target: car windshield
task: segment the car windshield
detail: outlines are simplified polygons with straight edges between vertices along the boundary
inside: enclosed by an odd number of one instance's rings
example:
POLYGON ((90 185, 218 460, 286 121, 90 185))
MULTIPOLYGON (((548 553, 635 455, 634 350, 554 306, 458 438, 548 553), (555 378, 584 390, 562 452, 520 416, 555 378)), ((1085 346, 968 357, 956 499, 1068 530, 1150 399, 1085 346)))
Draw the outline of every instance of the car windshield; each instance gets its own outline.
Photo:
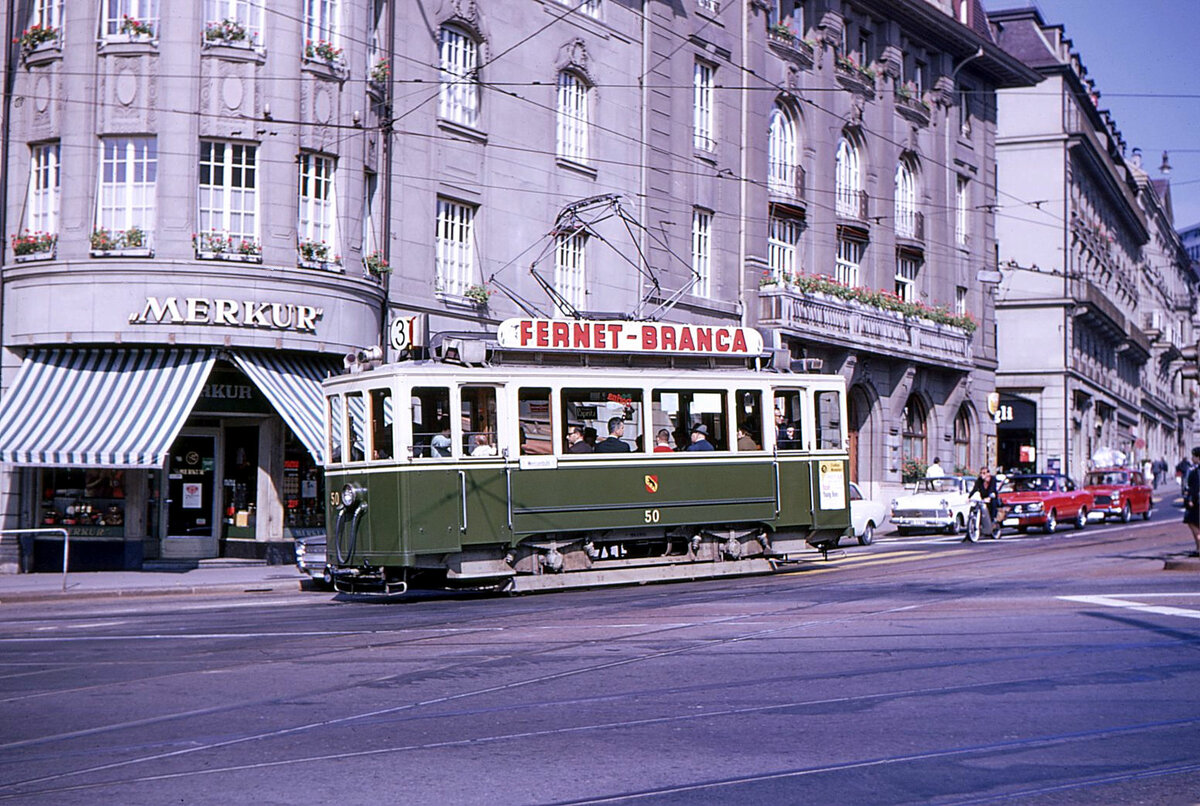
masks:
POLYGON ((1010 479, 1009 487, 1012 491, 1019 492, 1048 492, 1055 490, 1055 485, 1053 477, 1049 476, 1024 476, 1010 479))
POLYGON ((1093 472, 1088 475, 1086 484, 1091 485, 1124 485, 1129 484, 1129 478, 1127 473, 1119 472, 1093 472))
POLYGON ((934 477, 918 480, 915 491, 917 493, 953 493, 959 491, 961 482, 957 477, 934 477))

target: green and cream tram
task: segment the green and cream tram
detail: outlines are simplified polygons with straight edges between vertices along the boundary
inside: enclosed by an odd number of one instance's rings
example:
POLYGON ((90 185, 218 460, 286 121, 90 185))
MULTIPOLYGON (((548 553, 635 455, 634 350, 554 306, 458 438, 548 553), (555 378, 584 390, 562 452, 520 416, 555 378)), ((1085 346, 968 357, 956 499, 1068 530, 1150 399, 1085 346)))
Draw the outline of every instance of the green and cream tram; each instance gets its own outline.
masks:
POLYGON ((734 369, 654 366, 600 365, 605 356, 576 357, 579 366, 515 364, 466 366, 434 361, 404 361, 325 380, 327 438, 328 564, 338 591, 398 593, 413 587, 516 591, 771 572, 781 564, 836 544, 849 529, 845 384, 841 376, 734 369))

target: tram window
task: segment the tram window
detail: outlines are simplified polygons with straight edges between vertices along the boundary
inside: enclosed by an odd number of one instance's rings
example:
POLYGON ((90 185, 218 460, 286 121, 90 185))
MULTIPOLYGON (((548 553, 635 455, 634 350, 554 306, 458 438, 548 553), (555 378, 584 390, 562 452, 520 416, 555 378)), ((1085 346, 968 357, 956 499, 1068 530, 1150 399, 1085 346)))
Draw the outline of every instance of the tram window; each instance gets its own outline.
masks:
POLYGON ((652 420, 656 431, 665 428, 670 431, 675 450, 698 451, 729 451, 729 433, 726 400, 726 393, 722 390, 669 390, 655 389, 652 394, 652 420))
POLYGON ((335 395, 328 398, 328 404, 327 419, 330 425, 328 455, 330 463, 340 463, 342 459, 342 446, 343 434, 342 430, 343 420, 343 402, 341 396, 335 395))
POLYGON ((349 461, 357 462, 365 460, 366 441, 366 409, 362 392, 353 392, 346 395, 347 432, 349 453, 349 461))
POLYGON ((569 453, 621 453, 642 450, 643 438, 642 392, 637 389, 563 389, 562 394, 563 420, 566 433, 570 433, 573 428, 578 428, 585 438, 581 444, 588 444, 591 449, 575 448, 574 443, 563 445, 563 451, 569 453))
POLYGON ((774 393, 774 413, 776 433, 776 443, 779 450, 799 450, 804 447, 802 423, 803 411, 801 400, 801 394, 799 390, 782 390, 776 389, 774 393))
POLYGON ((759 390, 738 390, 735 394, 735 404, 737 408, 738 433, 737 448, 739 452, 761 450, 764 443, 762 423, 762 396, 759 390))
POLYGON ((519 444, 521 455, 546 455, 553 454, 551 412, 551 390, 547 388, 521 388, 518 393, 519 444))
POLYGON ((412 391, 412 430, 413 436, 412 455, 416 458, 444 458, 452 456, 450 396, 450 390, 446 387, 414 387, 412 391))
POLYGON ((376 389, 370 391, 371 413, 372 458, 377 460, 394 458, 394 410, 391 391, 387 389, 376 389))
POLYGON ((840 392, 830 390, 815 392, 815 408, 817 420, 818 444, 818 449, 840 449, 843 445, 841 422, 841 409, 840 392))
POLYGON ((495 386, 462 386, 460 390, 461 403, 462 455, 473 457, 495 457, 498 453, 496 435, 497 411, 495 386))

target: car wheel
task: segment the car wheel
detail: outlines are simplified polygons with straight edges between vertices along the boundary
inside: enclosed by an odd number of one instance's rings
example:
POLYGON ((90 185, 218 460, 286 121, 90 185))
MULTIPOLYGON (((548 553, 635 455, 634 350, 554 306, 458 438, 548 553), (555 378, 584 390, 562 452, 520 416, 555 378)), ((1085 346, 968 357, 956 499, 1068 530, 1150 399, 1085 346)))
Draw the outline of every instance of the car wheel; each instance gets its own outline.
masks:
POLYGON ((1121 512, 1120 519, 1122 523, 1129 523, 1132 519, 1132 510, 1130 502, 1126 501, 1121 512))
POLYGON ((858 537, 858 541, 860 545, 869 545, 873 544, 874 526, 873 522, 868 522, 865 526, 863 532, 858 537))
POLYGON ((1077 514, 1074 523, 1074 528, 1077 530, 1081 530, 1087 525, 1088 511, 1086 507, 1081 507, 1077 514))
POLYGON ((962 532, 964 525, 961 516, 955 516, 947 527, 946 529, 946 533, 952 535, 956 535, 962 532))
POLYGON ((1053 534, 1057 529, 1057 519, 1055 510, 1051 509, 1047 514, 1043 529, 1046 534, 1053 534))
POLYGON ((1152 507, 1148 506, 1146 510, 1142 515, 1143 519, 1148 521, 1151 517, 1152 507))

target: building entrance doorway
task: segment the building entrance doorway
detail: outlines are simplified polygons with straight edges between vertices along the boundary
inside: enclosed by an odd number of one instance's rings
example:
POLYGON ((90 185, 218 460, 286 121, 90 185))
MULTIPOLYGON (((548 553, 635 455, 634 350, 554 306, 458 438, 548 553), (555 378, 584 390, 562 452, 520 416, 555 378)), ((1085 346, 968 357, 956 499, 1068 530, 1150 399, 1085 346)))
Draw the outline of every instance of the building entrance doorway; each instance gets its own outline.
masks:
POLYGON ((216 485, 218 476, 217 457, 218 434, 214 432, 186 433, 177 438, 168 456, 165 503, 167 534, 162 546, 163 558, 196 559, 218 556, 217 502, 216 485))

